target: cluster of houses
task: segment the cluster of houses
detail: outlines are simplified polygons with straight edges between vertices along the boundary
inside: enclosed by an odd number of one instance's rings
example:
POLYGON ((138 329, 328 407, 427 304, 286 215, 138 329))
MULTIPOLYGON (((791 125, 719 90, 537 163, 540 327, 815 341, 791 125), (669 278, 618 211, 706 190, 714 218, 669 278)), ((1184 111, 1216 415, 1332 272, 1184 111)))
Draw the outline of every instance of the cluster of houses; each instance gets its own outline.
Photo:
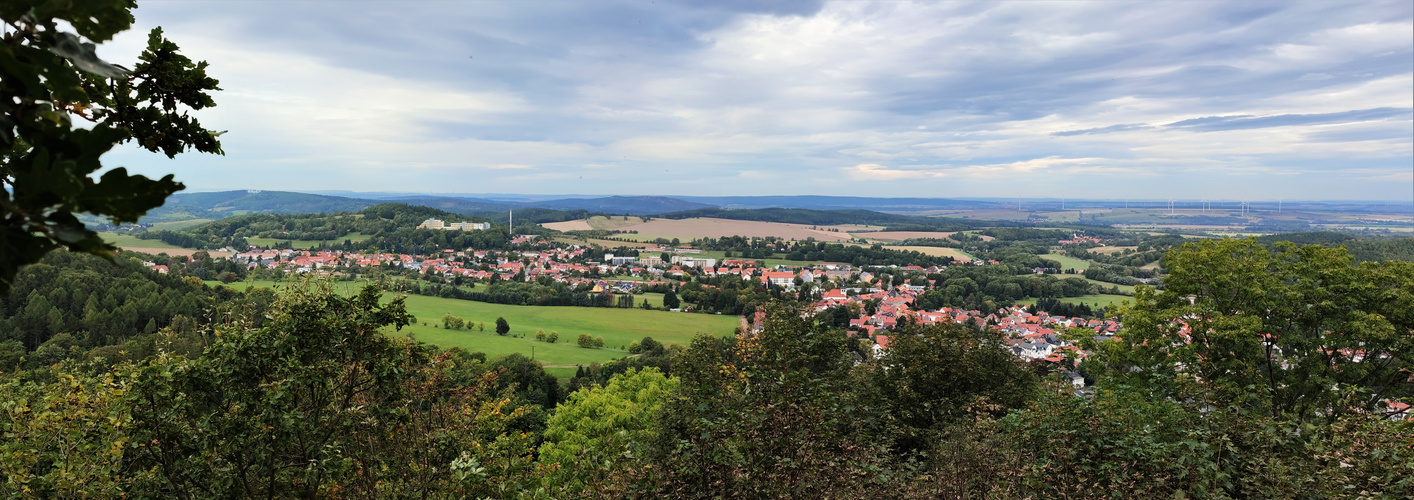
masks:
MULTIPOLYGON (((891 286, 868 271, 855 269, 846 264, 827 264, 807 267, 779 266, 764 268, 754 260, 702 258, 691 248, 650 248, 641 250, 638 256, 604 255, 602 261, 588 261, 587 249, 577 245, 559 245, 549 249, 501 251, 446 250, 430 256, 386 253, 364 254, 337 251, 281 250, 269 249, 248 251, 229 257, 252 268, 281 268, 298 273, 333 270, 341 266, 389 266, 450 277, 462 276, 473 279, 535 280, 543 276, 595 293, 633 293, 645 285, 657 284, 665 276, 681 276, 689 272, 705 276, 735 276, 790 290, 806 283, 818 283, 827 288, 811 306, 815 312, 853 304, 860 314, 849 321, 850 334, 872 339, 877 353, 889 349, 893 328, 906 319, 924 325, 943 323, 970 324, 1001 331, 1014 356, 1029 362, 1053 363, 1064 369, 1083 362, 1087 354, 1065 339, 1061 333, 1078 328, 1093 331, 1095 340, 1113 339, 1122 326, 1114 320, 1071 318, 1011 305, 990 312, 946 307, 929 311, 916 307, 916 297, 934 284, 891 286), (599 275, 626 275, 636 279, 603 279, 599 275), (672 254, 668 263, 662 259, 662 254, 672 254)), ((938 272, 942 267, 907 266, 895 268, 900 272, 923 274, 938 272)), ((1400 416, 1409 415, 1407 404, 1390 400, 1391 409, 1404 409, 1400 416)), ((1337 353, 1358 361, 1365 353, 1353 351, 1337 353)), ((1073 372, 1068 372, 1077 386, 1083 386, 1083 379, 1073 372)), ((763 313, 757 313, 754 327, 762 327, 763 313)), ((156 272, 166 272, 165 266, 149 264, 156 272)), ((1187 325, 1181 322, 1180 335, 1187 333, 1187 325)), ((1083 235, 1072 242, 1089 242, 1083 235)))
POLYGON ((1093 236, 1072 234, 1071 238, 1067 240, 1058 240, 1058 245, 1084 244, 1089 243, 1098 245, 1102 245, 1103 241, 1093 236))
POLYGON ((945 323, 969 324, 997 329, 1005 334, 1014 354, 1027 361, 1040 360, 1055 363, 1065 362, 1067 350, 1073 359, 1083 359, 1084 355, 1078 348, 1062 338, 1057 332, 1073 328, 1091 329, 1098 338, 1110 338, 1120 330, 1119 322, 1110 320, 1071 318, 1041 312, 1031 313, 1025 308, 1018 306, 1005 307, 993 312, 944 307, 931 311, 914 308, 915 300, 922 286, 901 285, 892 289, 835 289, 826 291, 812 307, 817 311, 855 304, 860 312, 859 317, 850 320, 850 329, 875 340, 875 349, 881 351, 887 349, 890 341, 889 331, 905 318, 922 325, 945 323), (872 315, 866 311, 865 303, 877 301, 872 315))

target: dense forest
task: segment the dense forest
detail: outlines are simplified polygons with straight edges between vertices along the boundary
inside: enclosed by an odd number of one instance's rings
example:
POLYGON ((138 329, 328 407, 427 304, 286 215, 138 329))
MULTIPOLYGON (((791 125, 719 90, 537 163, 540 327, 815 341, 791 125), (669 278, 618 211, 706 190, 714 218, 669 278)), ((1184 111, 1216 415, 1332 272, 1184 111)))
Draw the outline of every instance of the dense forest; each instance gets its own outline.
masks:
POLYGON ((64 360, 106 357, 110 361, 125 359, 140 360, 153 352, 154 333, 167 328, 183 334, 193 333, 199 324, 210 324, 218 313, 217 304, 231 305, 239 300, 227 289, 212 289, 203 285, 201 278, 217 279, 221 275, 235 276, 245 268, 199 254, 195 260, 144 256, 151 263, 171 266, 172 272, 165 274, 145 267, 142 260, 125 256, 111 262, 91 255, 65 252, 51 252, 39 263, 25 267, 18 275, 10 295, 0 296, 0 369, 14 369, 24 357, 30 367, 54 364, 64 360))

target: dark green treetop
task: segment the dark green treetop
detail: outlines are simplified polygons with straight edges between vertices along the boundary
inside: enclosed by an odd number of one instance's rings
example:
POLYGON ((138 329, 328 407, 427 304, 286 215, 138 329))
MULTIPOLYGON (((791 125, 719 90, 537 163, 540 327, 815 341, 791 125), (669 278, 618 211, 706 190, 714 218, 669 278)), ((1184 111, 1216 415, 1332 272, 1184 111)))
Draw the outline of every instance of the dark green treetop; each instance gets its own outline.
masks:
POLYGON ((178 53, 178 47, 163 37, 160 28, 150 31, 147 47, 132 70, 98 59, 94 46, 131 27, 133 0, 82 0, 67 2, 13 0, 0 3, 0 18, 6 29, 0 40, 0 293, 7 293, 16 271, 56 247, 110 257, 116 249, 83 225, 73 214, 87 213, 108 217, 114 224, 136 222, 146 211, 162 205, 168 195, 185 188, 170 175, 154 180, 116 167, 94 177, 104 166, 99 158, 117 145, 133 141, 145 149, 172 157, 189 149, 223 155, 217 133, 206 129, 187 112, 216 105, 207 91, 218 90, 217 81, 206 74, 207 62, 195 63, 178 53), (76 128, 71 121, 75 116, 92 123, 88 127, 76 128), (60 21, 70 25, 76 33, 61 30, 60 21))

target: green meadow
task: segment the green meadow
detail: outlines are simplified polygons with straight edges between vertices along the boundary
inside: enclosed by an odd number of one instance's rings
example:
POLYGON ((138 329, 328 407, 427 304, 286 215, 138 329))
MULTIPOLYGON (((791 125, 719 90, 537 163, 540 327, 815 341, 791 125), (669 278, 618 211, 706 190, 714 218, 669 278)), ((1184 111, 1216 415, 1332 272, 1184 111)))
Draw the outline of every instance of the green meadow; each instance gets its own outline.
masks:
POLYGON ((107 242, 116 246, 123 248, 146 248, 177 249, 182 248, 165 243, 160 240, 154 239, 147 240, 139 239, 129 234, 125 234, 105 231, 99 233, 100 237, 107 242))
MULTIPOLYGON (((1107 290, 1113 287, 1117 287, 1121 294, 1131 295, 1135 292, 1135 285, 1126 285, 1107 282, 1086 278, 1083 278, 1088 282, 1092 284, 1098 285, 1107 290)), ((1065 276, 1070 277, 1065 275, 1056 275, 1059 277, 1065 276)))
POLYGON ((205 223, 210 222, 215 219, 209 219, 197 218, 177 221, 159 222, 152 224, 152 230, 163 230, 178 231, 201 225, 205 223))
MULTIPOLYGON (((406 298, 407 309, 418 321, 394 334, 403 335, 411 334, 416 340, 444 348, 458 347, 486 353, 490 358, 516 353, 534 357, 549 367, 568 367, 570 375, 575 366, 625 357, 628 344, 648 336, 665 344, 688 344, 695 335, 702 333, 723 336, 732 334, 739 321, 735 316, 682 313, 636 309, 516 306, 408 294, 406 298), (485 330, 472 329, 452 330, 440 328, 444 314, 458 316, 467 321, 485 325, 485 330), (582 333, 604 337, 605 347, 598 349, 579 348, 575 342, 582 333), (559 333, 559 341, 553 344, 534 340, 538 330, 559 333), (505 337, 495 334, 495 319, 504 316, 512 330, 505 337)), ((251 286, 270 287, 277 284, 267 281, 233 283, 227 286, 241 290, 251 286)), ((360 285, 355 282, 335 282, 340 293, 354 293, 360 285)), ((640 304, 645 297, 652 304, 661 304, 661 294, 644 294, 634 298, 640 304)), ((206 282, 217 287, 220 282, 206 282)))
MULTIPOLYGON (((1121 295, 1101 294, 1070 297, 1060 298, 1058 301, 1069 304, 1087 304, 1093 307, 1104 307, 1109 308, 1120 305, 1123 301, 1128 300, 1132 303, 1133 297, 1121 295)), ((1038 300, 1034 298, 1027 298, 1022 300, 1018 301, 1018 305, 1033 305, 1038 300)))
POLYGON ((1067 255, 1055 253, 1047 253, 1039 256, 1045 259, 1059 262, 1062 269, 1075 269, 1079 271, 1083 271, 1089 268, 1091 264, 1090 261, 1075 258, 1067 255))

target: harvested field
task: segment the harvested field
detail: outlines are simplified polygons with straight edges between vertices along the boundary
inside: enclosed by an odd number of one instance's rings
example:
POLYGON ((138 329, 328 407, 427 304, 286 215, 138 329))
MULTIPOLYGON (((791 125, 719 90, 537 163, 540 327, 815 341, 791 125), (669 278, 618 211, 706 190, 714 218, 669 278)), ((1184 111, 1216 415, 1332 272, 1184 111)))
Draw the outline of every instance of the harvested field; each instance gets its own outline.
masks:
POLYGON ((951 257, 960 262, 970 262, 975 259, 969 255, 957 249, 944 247, 920 246, 888 246, 883 247, 890 250, 907 251, 916 251, 925 255, 941 257, 951 257))
POLYGON ((583 245, 596 244, 607 248, 624 247, 628 247, 645 248, 651 246, 650 244, 633 241, 619 241, 591 238, 584 240, 577 239, 573 237, 558 237, 553 240, 572 245, 583 245))
POLYGON ((854 234, 855 237, 873 240, 889 240, 896 241, 910 239, 921 239, 925 238, 934 239, 944 239, 956 233, 954 232, 903 231, 881 231, 879 232, 862 232, 854 234))
POLYGON ((643 218, 636 216, 594 216, 585 221, 594 229, 603 229, 610 230, 643 223, 643 218))
MULTIPOLYGON (((201 250, 186 249, 182 248, 153 248, 131 247, 121 247, 121 250, 131 252, 137 252, 155 255, 165 253, 170 256, 190 256, 201 250)), ((214 258, 230 256, 229 252, 210 250, 209 255, 214 258)))
POLYGON ((1127 249, 1131 250, 1135 250, 1138 248, 1134 246, 1102 246, 1089 249, 1089 252, 1108 255, 1122 252, 1127 249))
POLYGON ((586 220, 580 219, 582 220, 577 220, 539 224, 543 227, 558 231, 585 231, 594 229, 586 220))
POLYGON ((640 240, 650 240, 660 238, 677 238, 685 242, 697 238, 711 237, 715 238, 727 236, 762 237, 773 236, 790 240, 802 240, 812 237, 820 241, 846 241, 851 239, 850 235, 844 231, 837 232, 825 230, 822 226, 708 218, 692 218, 679 220, 657 219, 647 222, 617 228, 624 231, 637 231, 637 234, 615 235, 640 240))
POLYGON ((1243 226, 1235 225, 1206 225, 1184 224, 1116 224, 1112 226, 1117 229, 1167 229, 1190 230, 1238 230, 1243 229, 1243 226))

